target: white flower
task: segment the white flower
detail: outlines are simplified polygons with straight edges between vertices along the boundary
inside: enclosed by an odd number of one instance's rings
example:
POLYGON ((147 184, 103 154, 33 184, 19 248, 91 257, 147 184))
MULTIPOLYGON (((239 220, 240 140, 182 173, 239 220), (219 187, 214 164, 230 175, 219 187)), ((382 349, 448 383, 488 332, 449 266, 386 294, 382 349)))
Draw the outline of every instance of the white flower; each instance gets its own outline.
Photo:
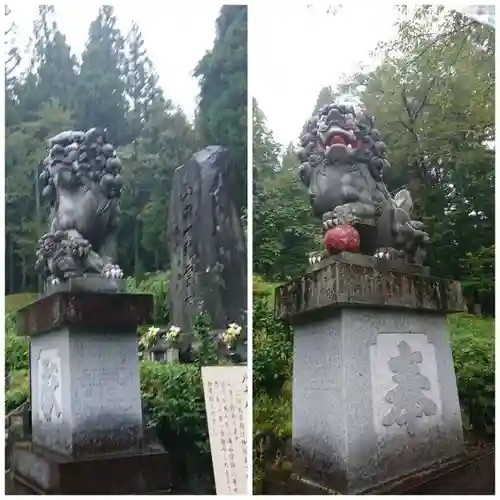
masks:
POLYGON ((160 329, 153 326, 151 326, 141 337, 139 341, 140 345, 146 348, 150 347, 156 340, 160 331, 160 329))
POLYGON ((242 327, 235 323, 230 323, 228 326, 227 333, 231 334, 230 335, 235 337, 240 335, 242 328, 242 327))
POLYGON ((159 334, 160 330, 159 328, 152 326, 146 331, 146 336, 151 339, 155 337, 159 334))
POLYGON ((175 326, 171 326, 169 330, 167 331, 166 335, 166 339, 171 341, 177 339, 181 331, 180 327, 175 326))
POLYGON ((235 323, 230 323, 228 326, 227 330, 221 335, 222 341, 226 344, 228 348, 230 348, 236 339, 241 334, 242 328, 242 327, 235 323))

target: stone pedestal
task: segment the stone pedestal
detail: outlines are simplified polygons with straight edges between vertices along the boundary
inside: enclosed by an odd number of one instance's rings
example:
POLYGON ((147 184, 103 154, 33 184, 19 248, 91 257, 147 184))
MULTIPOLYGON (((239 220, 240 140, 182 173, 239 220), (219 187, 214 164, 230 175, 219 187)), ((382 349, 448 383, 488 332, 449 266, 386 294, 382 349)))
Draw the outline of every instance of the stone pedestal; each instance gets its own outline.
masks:
POLYGON ((31 337, 31 357, 32 443, 19 446, 13 452, 13 474, 21 481, 45 493, 70 494, 135 494, 153 492, 158 488, 165 490, 169 487, 167 454, 150 451, 144 443, 137 344, 137 325, 150 321, 153 296, 142 294, 79 292, 53 292, 21 310, 18 319, 20 333, 31 337), (149 467, 162 468, 162 481, 148 482, 145 470, 149 467), (121 466, 130 475, 126 481, 121 480, 121 466), (90 475, 98 473, 99 483, 90 481, 90 475), (78 481, 78 477, 87 477, 87 481, 78 481))
POLYGON ((419 274, 416 268, 369 257, 344 255, 327 259, 302 278, 278 288, 276 296, 276 315, 294 322, 293 415, 292 436, 295 466, 303 475, 343 493, 356 493, 398 478, 459 454, 463 447, 462 427, 456 382, 446 323, 446 313, 465 310, 459 283, 429 277, 426 268, 419 274))

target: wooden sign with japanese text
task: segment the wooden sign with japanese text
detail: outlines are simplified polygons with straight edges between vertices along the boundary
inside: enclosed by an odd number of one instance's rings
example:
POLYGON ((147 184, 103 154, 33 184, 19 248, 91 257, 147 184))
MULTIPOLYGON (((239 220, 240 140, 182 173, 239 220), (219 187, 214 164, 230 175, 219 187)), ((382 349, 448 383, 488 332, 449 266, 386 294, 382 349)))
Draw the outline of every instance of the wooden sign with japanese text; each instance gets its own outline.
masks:
POLYGON ((248 494, 247 433, 248 409, 248 383, 247 366, 215 366, 213 367, 202 367, 202 374, 209 434, 217 495, 236 494, 248 494))

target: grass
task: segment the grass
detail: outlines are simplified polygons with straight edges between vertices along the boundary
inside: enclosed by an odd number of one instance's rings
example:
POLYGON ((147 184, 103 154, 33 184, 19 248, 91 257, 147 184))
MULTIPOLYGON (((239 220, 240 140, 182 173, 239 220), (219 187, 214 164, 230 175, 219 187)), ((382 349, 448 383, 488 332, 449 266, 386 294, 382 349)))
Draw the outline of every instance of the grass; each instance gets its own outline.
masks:
POLYGON ((36 300, 37 294, 33 293, 21 293, 17 294, 10 294, 5 297, 5 313, 7 314, 14 313, 21 308, 36 300))

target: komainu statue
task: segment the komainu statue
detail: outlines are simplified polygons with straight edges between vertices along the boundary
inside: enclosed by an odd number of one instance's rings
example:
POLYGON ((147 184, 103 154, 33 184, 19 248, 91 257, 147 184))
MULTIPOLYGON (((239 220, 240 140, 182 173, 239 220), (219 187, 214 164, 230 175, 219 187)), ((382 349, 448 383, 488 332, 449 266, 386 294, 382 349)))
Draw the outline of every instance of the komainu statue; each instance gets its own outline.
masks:
POLYGON ((300 180, 307 186, 314 214, 322 219, 325 236, 325 244, 329 253, 344 251, 355 251, 383 258, 400 259, 410 263, 421 265, 425 259, 429 236, 423 229, 423 223, 411 219, 412 200, 409 191, 404 189, 392 197, 383 180, 384 170, 390 167, 386 154, 386 147, 374 125, 374 119, 365 111, 355 112, 352 106, 340 104, 331 104, 323 107, 320 112, 309 121, 302 136, 298 156, 301 163, 299 174, 300 180))
POLYGON ((119 201, 123 183, 120 174, 122 166, 113 146, 108 142, 106 130, 94 128, 86 132, 76 131, 64 131, 49 140, 49 152, 39 179, 44 187, 42 197, 50 202, 51 207, 49 232, 40 239, 36 267, 50 286, 69 278, 94 275, 112 279, 119 279, 123 277, 123 271, 112 261, 113 247, 113 233, 117 227, 119 216, 119 201))

